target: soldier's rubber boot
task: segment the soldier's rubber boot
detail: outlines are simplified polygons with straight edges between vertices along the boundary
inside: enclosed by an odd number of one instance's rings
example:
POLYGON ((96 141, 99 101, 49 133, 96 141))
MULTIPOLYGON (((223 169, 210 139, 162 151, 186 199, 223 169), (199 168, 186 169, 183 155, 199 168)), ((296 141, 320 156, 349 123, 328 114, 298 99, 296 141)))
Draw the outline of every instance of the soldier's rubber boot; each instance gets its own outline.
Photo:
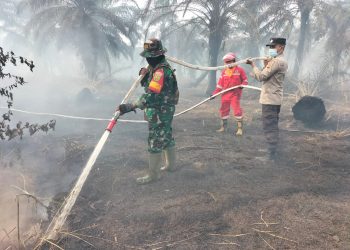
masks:
POLYGON ((160 169, 162 158, 162 153, 150 153, 149 156, 149 168, 148 173, 146 176, 138 178, 136 180, 138 184, 147 184, 156 181, 160 179, 160 169))
POLYGON ((162 171, 166 171, 173 172, 175 171, 176 153, 175 146, 168 148, 163 151, 164 153, 165 162, 165 166, 161 168, 162 171))
POLYGON ((243 134, 243 121, 239 120, 241 121, 237 121, 237 127, 236 136, 242 136, 243 134))
POLYGON ((216 131, 220 133, 225 132, 227 129, 227 119, 222 119, 221 122, 221 127, 217 130, 216 131))

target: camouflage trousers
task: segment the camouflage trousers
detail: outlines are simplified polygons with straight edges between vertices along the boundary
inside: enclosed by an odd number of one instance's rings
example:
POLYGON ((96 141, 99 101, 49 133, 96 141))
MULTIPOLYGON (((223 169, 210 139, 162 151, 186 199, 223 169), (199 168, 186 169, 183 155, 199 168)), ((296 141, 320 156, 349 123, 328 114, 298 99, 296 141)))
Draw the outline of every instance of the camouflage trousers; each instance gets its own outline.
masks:
POLYGON ((262 115, 263 129, 266 140, 268 144, 270 152, 271 151, 276 151, 278 145, 279 137, 279 129, 278 125, 279 119, 279 115, 281 106, 279 105, 267 105, 263 104, 262 107, 262 115))
POLYGON ((148 144, 148 151, 151 153, 158 153, 165 149, 169 147, 175 146, 175 141, 172 134, 172 124, 173 118, 175 111, 175 106, 163 106, 159 108, 145 108, 145 118, 148 122, 149 129, 148 144))

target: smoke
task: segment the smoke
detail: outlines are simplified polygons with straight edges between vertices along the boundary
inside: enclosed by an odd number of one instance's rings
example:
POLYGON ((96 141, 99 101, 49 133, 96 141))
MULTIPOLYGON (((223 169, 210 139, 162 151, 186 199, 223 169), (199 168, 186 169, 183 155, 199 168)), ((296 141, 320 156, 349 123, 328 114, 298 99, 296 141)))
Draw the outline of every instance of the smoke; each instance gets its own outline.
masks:
MULTIPOLYGON (((38 198, 45 206, 49 206, 53 197, 60 193, 68 192, 85 164, 88 157, 97 140, 104 130, 107 122, 103 121, 95 121, 75 120, 46 116, 38 116, 14 112, 12 126, 19 121, 42 124, 52 119, 57 119, 56 131, 39 132, 30 137, 27 129, 22 140, 17 137, 10 141, 0 141, 0 229, 5 229, 0 232, 0 248, 17 245, 17 229, 17 210, 16 195, 27 192, 38 198)), ((93 81, 87 77, 79 60, 71 49, 58 50, 50 47, 45 53, 39 53, 31 48, 24 49, 23 43, 12 43, 10 47, 5 45, 4 49, 13 51, 17 54, 33 60, 35 65, 34 72, 30 72, 22 66, 6 68, 10 73, 23 76, 27 83, 14 91, 14 108, 37 112, 57 113, 80 116, 110 118, 127 90, 136 77, 142 61, 141 57, 134 61, 123 59, 119 59, 112 69, 112 74, 101 74, 98 79, 93 81)), ((48 220, 52 212, 25 195, 20 197, 20 234, 24 239, 32 236, 36 237, 41 230, 40 225, 48 220)), ((6 106, 6 99, 0 99, 0 106, 6 106)), ((142 119, 143 115, 139 113, 137 118, 142 119)), ((140 94, 141 88, 136 96, 140 94)))
MULTIPOLYGON (((37 116, 15 112, 13 124, 19 121, 43 124, 52 119, 57 119, 56 130, 46 134, 41 132, 31 137, 26 133, 22 141, 17 138, 10 142, 0 141, 0 229, 5 229, 9 237, 2 231, 0 235, 0 247, 6 247, 11 244, 15 245, 16 231, 9 232, 16 227, 17 212, 16 195, 25 191, 34 195, 47 206, 54 196, 60 193, 69 191, 73 182, 79 174, 96 142, 103 132, 107 122, 75 120, 45 116, 37 116)), ((96 78, 90 80, 85 71, 83 65, 74 48, 50 46, 40 51, 24 37, 9 40, 0 30, 0 43, 5 50, 12 50, 17 54, 33 60, 35 65, 34 72, 30 72, 24 67, 9 67, 9 72, 23 76, 28 83, 14 91, 14 108, 37 112, 56 113, 79 116, 106 118, 111 117, 116 107, 131 84, 138 74, 139 68, 148 64, 138 55, 142 48, 135 48, 132 59, 118 58, 111 58, 111 73, 105 70, 96 74, 96 78)), ((192 34, 192 26, 185 32, 180 30, 172 38, 165 41, 170 56, 176 56, 181 59, 195 64, 208 65, 208 49, 207 38, 201 34, 192 34), (189 40, 183 38, 188 36, 189 40)), ((198 97, 203 95, 208 81, 197 84, 201 76, 201 72, 190 70, 174 64, 181 94, 180 104, 186 103, 180 109, 191 106, 198 97), (196 89, 192 89, 191 84, 195 85, 196 89)), ((25 197, 21 197, 20 204, 20 213, 21 235, 32 234, 33 226, 48 220, 49 213, 32 199, 25 197)), ((253 51, 261 51, 266 41, 261 41, 260 48, 254 48, 245 44, 237 34, 227 39, 227 45, 220 50, 219 63, 222 55, 229 51, 236 52, 239 58, 260 56, 253 51)), ((319 69, 325 60, 325 40, 320 40, 306 55, 301 73, 302 76, 319 69)), ((286 56, 292 72, 297 35, 291 35, 286 48, 286 56)), ((313 121, 320 120, 325 116, 321 106, 316 117, 306 115, 311 107, 307 104, 302 106, 298 113, 313 121)), ((257 94, 246 91, 243 102, 257 99, 257 94)), ((139 111, 137 115, 127 116, 133 119, 143 120, 143 113, 139 111)), ((318 93, 325 93, 328 86, 321 85, 318 93)), ((296 90, 294 85, 286 86, 291 93, 296 90)), ((0 98, 0 106, 6 106, 6 101, 0 98)), ((130 128, 127 139, 132 140, 133 136, 130 128)), ((250 78, 249 84, 261 86, 250 78)), ((135 98, 142 93, 143 89, 139 88, 135 98)), ((253 115, 248 110, 246 120, 253 115)), ((188 129, 188 124, 184 124, 184 132, 188 129)), ((146 138, 146 132, 145 125, 142 132, 146 138)), ((243 65, 248 73, 250 68, 243 65)), ((122 129, 128 126, 121 124, 122 129)), ((192 126, 197 129, 198 123, 192 126)), ((215 116, 213 110, 211 120, 215 116)), ((71 38, 66 37, 62 42, 71 38)), ((299 119, 297 114, 294 118, 299 119)))
POLYGON ((58 136, 54 133, 47 135, 36 135, 32 137, 26 136, 21 142, 17 139, 7 142, 2 142, 0 146, 0 189, 1 193, 0 200, 0 228, 5 229, 0 233, 0 246, 5 248, 16 241, 17 231, 13 231, 8 237, 5 232, 10 232, 13 228, 17 228, 17 210, 16 195, 28 193, 35 196, 39 202, 27 196, 20 196, 20 235, 23 237, 31 237, 36 238, 40 232, 40 225, 49 219, 53 211, 47 208, 55 195, 64 192, 68 192, 73 182, 79 174, 94 143, 94 137, 89 142, 89 138, 76 135, 75 137, 69 136, 58 136), (80 141, 84 140, 84 144, 80 141))

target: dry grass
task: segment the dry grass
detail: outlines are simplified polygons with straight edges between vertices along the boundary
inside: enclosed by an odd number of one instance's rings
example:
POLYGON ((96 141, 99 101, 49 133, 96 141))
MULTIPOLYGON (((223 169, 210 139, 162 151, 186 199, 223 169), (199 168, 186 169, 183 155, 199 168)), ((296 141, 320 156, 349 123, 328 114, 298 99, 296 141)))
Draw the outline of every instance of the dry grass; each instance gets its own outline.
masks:
POLYGON ((233 245, 240 246, 238 243, 232 242, 232 239, 243 237, 248 236, 258 237, 260 239, 271 249, 276 249, 272 244, 268 242, 268 241, 265 237, 275 238, 281 240, 296 244, 298 244, 298 242, 294 240, 281 236, 276 232, 275 226, 280 225, 280 223, 276 222, 270 222, 268 221, 263 217, 264 211, 261 211, 260 216, 260 221, 256 223, 253 223, 251 229, 250 227, 246 233, 233 234, 235 233, 219 234, 208 234, 208 236, 218 237, 225 240, 222 242, 223 241, 217 242, 212 242, 209 244, 222 245, 233 245), (226 238, 231 238, 231 242, 224 239, 228 239, 226 238), (261 227, 263 228, 258 228, 261 227))
POLYGON ((304 96, 316 96, 319 92, 319 86, 316 82, 311 80, 312 79, 306 79, 304 80, 300 80, 294 83, 296 84, 297 90, 295 94, 296 101, 297 101, 304 96))
POLYGON ((331 139, 342 139, 350 136, 350 128, 347 128, 343 129, 337 129, 336 131, 332 131, 327 133, 324 133, 323 136, 324 136, 331 139))

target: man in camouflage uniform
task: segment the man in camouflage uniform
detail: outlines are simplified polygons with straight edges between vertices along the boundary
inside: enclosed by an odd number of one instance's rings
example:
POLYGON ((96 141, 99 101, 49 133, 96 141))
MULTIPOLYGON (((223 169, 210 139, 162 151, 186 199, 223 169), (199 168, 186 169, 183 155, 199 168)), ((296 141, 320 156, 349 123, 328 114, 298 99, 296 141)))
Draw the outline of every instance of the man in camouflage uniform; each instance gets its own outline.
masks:
POLYGON ((279 117, 283 96, 283 84, 288 67, 288 64, 284 58, 283 54, 286 44, 286 38, 271 38, 270 43, 266 45, 269 49, 269 55, 271 60, 264 62, 265 66, 263 70, 260 70, 253 61, 249 60, 246 62, 252 66, 254 78, 263 83, 260 98, 260 102, 262 105, 262 114, 263 128, 267 143, 268 143, 269 156, 271 160, 275 160, 277 155, 277 150, 279 138, 279 129, 278 127, 279 117))
POLYGON ((140 84, 144 87, 145 92, 136 102, 132 103, 123 104, 119 106, 119 111, 123 114, 134 110, 137 108, 144 110, 145 118, 148 122, 149 132, 148 140, 149 162, 149 170, 146 176, 138 178, 137 181, 140 184, 146 184, 158 180, 160 176, 162 153, 164 154, 166 163, 162 170, 166 170, 170 171, 174 170, 175 164, 175 141, 172 134, 172 123, 175 110, 175 105, 177 104, 179 95, 176 78, 173 70, 166 60, 164 54, 166 50, 162 45, 161 41, 153 38, 144 43, 144 50, 140 55, 146 58, 149 65, 148 69, 144 68, 140 69, 140 74, 145 76, 140 84))

